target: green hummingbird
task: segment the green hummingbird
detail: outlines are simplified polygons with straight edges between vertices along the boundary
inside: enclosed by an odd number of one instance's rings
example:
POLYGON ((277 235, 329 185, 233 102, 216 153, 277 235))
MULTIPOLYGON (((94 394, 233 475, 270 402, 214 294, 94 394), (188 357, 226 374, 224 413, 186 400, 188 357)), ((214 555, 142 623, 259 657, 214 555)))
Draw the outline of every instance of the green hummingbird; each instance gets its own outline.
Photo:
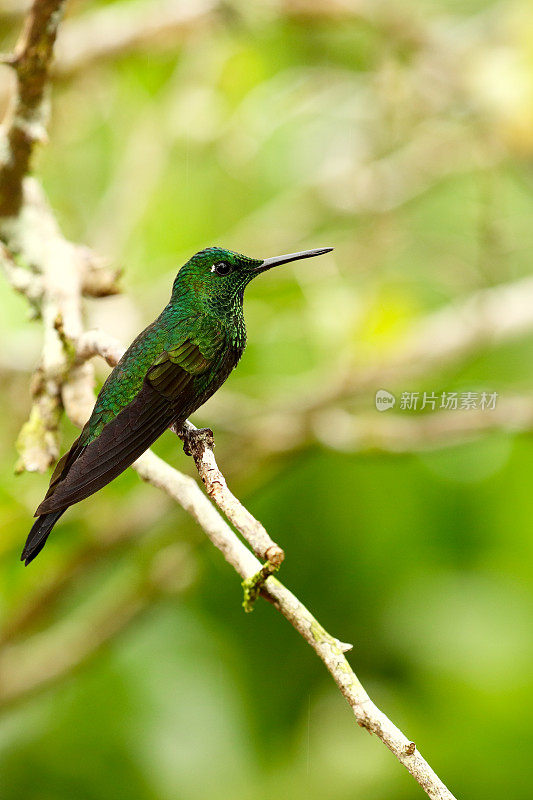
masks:
POLYGON ((195 254, 179 271, 174 281, 170 301, 156 320, 137 336, 108 377, 98 395, 90 418, 68 452, 57 462, 46 496, 35 512, 37 518, 28 536, 21 558, 27 566, 43 548, 54 525, 68 507, 90 496, 118 476, 155 442, 169 426, 181 427, 187 418, 221 387, 242 356, 246 343, 246 331, 243 310, 243 292, 252 279, 275 266, 329 252, 333 248, 320 248, 264 259, 255 259, 218 247, 209 247, 195 254))

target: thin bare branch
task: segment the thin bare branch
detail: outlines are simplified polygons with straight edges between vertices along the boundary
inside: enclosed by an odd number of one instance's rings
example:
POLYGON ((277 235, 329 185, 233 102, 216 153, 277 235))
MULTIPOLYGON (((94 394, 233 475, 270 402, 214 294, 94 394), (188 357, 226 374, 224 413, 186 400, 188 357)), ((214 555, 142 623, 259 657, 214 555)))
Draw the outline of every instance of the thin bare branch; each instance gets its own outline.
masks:
POLYGON ((7 144, 0 149, 0 217, 15 217, 21 208, 23 197, 22 181, 29 169, 31 156, 36 143, 46 139, 47 110, 45 100, 47 81, 55 40, 66 0, 35 0, 15 49, 14 57, 10 61, 16 72, 17 78, 16 91, 0 137, 5 137, 7 144))
POLYGON ((187 420, 183 429, 178 429, 173 425, 173 430, 184 442, 185 452, 193 457, 199 474, 209 496, 250 545, 258 558, 269 562, 269 571, 272 572, 280 566, 284 559, 284 552, 271 538, 262 524, 256 520, 228 488, 227 483, 215 460, 213 449, 214 445, 213 432, 209 429, 200 430, 187 420))
POLYGON ((77 363, 81 363, 95 356, 99 356, 105 360, 109 366, 114 367, 118 362, 126 350, 117 338, 100 329, 92 329, 83 332, 77 341, 76 345, 77 363))

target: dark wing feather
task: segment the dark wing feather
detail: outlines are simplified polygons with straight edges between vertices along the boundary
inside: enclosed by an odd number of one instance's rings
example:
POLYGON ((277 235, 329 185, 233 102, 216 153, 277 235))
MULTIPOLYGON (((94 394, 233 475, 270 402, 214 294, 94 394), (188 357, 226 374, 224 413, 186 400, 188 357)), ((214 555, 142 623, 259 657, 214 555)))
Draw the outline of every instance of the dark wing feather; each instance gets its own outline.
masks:
POLYGON ((55 524, 61 516, 67 509, 65 509, 49 514, 42 515, 36 520, 27 538, 21 557, 26 566, 39 554, 45 545, 48 537, 55 524))
POLYGON ((80 436, 73 443, 69 451, 62 456, 58 461, 53 472, 48 489, 43 502, 53 494, 58 484, 68 472, 72 465, 84 450, 84 446, 83 442, 88 426, 86 425, 80 436))
POLYGON ((113 420, 106 424, 97 438, 79 450, 75 458, 66 460, 64 469, 37 510, 36 515, 46 514, 60 510, 89 496, 114 479, 137 459, 180 415, 180 410, 188 405, 194 392, 194 378, 209 368, 211 362, 204 357, 196 344, 186 341, 174 350, 166 351, 150 369, 138 394, 113 420))

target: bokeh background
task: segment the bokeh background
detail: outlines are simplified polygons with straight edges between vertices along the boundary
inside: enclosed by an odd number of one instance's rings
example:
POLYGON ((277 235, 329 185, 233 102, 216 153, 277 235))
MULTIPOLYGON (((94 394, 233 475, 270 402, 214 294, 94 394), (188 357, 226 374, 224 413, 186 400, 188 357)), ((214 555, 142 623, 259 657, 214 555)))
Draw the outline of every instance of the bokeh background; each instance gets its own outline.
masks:
MULTIPOLYGON (((335 636, 355 644, 349 659, 375 702, 407 733, 458 797, 521 799, 533 778, 531 757, 533 556, 532 313, 528 313, 533 244, 533 8, 530 2, 310 0, 278 2, 80 2, 71 2, 59 41, 48 143, 35 162, 67 236, 86 243, 124 270, 121 296, 87 301, 86 318, 127 342, 165 305, 176 269, 193 251, 215 243, 259 257, 333 244, 334 254, 272 271, 249 288, 246 307, 250 345, 230 382, 193 419, 216 431, 218 459, 233 489, 287 552, 282 578, 335 636), (393 392, 498 392, 497 412, 375 410, 374 393, 381 387, 393 392), (469 344, 452 348, 456 336, 469 344)), ((2 413, 0 417, 0 783, 2 800, 196 800, 229 798, 406 798, 422 796, 417 786, 382 745, 359 728, 320 662, 281 617, 263 601, 245 616, 237 577, 184 512, 129 471, 96 496, 71 509, 36 562, 24 570, 17 558, 49 476, 14 474, 16 436, 30 408, 29 379, 40 353, 40 323, 29 319, 26 302, 0 282, 2 413)), ((3 1, 1 31, 4 51, 14 45, 25 3, 3 1)), ((166 433, 154 449, 180 469, 195 474, 175 437, 166 433)), ((4 107, 10 83, 7 71, 0 73, 0 104, 4 107)), ((76 433, 64 423, 65 448, 76 433)))

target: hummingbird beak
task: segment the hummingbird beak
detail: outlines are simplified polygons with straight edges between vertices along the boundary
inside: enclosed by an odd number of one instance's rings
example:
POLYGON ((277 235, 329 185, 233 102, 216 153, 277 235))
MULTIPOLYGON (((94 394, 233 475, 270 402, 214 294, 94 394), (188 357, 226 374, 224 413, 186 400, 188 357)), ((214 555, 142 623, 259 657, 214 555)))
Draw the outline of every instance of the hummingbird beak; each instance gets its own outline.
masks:
POLYGON ((324 248, 318 248, 275 257, 265 259, 259 266, 254 269, 254 273, 257 274, 268 270, 276 266, 297 260, 317 256, 332 251, 333 247, 328 247, 324 248))

